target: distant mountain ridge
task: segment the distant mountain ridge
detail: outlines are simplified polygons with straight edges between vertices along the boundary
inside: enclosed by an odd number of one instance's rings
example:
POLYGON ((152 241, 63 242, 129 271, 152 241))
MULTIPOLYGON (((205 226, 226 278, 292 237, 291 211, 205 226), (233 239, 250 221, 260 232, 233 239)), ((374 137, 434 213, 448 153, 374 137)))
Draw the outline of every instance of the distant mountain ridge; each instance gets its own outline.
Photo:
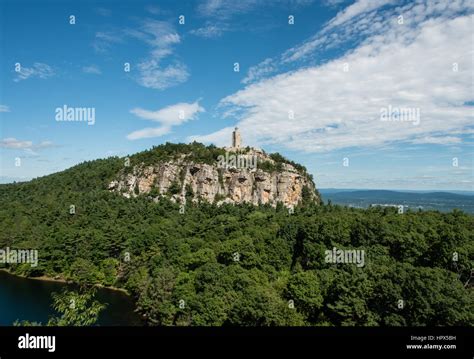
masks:
POLYGON ((474 213, 474 196, 443 191, 423 192, 409 192, 389 190, 348 190, 326 189, 319 189, 324 201, 330 200, 332 203, 356 207, 361 207, 365 208, 374 205, 402 205, 412 209, 431 209, 443 211, 449 211, 453 209, 460 209, 470 213, 474 213))
POLYGON ((328 194, 346 192, 350 192, 373 191, 387 191, 391 192, 412 193, 417 193, 421 194, 426 193, 445 193, 463 195, 470 196, 474 196, 474 191, 462 190, 422 190, 400 189, 376 189, 378 188, 371 189, 349 188, 320 188, 320 191, 328 194))

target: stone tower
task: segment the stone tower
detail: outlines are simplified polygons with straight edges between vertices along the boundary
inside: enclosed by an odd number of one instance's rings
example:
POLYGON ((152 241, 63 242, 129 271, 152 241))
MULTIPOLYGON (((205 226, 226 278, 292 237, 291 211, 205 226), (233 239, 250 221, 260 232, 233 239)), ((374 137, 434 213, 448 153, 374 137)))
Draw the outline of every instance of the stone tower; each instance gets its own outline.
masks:
POLYGON ((239 131, 237 127, 236 127, 232 134, 232 147, 238 149, 241 147, 241 136, 239 131))

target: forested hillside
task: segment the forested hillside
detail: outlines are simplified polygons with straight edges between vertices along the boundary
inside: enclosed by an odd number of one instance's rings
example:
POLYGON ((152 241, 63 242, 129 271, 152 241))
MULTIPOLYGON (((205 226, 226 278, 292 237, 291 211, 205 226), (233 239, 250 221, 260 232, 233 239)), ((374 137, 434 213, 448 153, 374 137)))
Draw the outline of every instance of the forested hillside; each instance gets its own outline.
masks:
POLYGON ((394 208, 361 210, 328 205, 302 204, 292 212, 282 207, 242 205, 224 205, 219 207, 206 203, 187 205, 183 214, 178 205, 164 199, 156 203, 144 196, 129 199, 106 190, 107 183, 123 165, 123 159, 111 158, 81 164, 66 171, 28 182, 0 186, 0 248, 39 248, 39 265, 33 268, 28 265, 8 266, 14 273, 33 276, 59 276, 77 282, 125 287, 136 299, 138 309, 151 325, 310 325, 327 326, 354 325, 358 326, 375 325, 403 326, 414 325, 474 325, 474 290, 467 283, 474 260, 474 216, 458 211, 449 213, 429 212, 409 212, 400 215, 394 208), (360 249, 366 252, 365 266, 326 263, 324 252, 334 249, 360 249))

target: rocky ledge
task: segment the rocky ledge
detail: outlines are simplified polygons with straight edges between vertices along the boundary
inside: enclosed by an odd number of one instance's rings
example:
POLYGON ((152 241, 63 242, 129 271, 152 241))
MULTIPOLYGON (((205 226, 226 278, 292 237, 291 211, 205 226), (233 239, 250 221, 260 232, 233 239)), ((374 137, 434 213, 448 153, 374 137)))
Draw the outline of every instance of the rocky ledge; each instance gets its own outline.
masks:
POLYGON ((184 204, 190 200, 195 202, 206 201, 220 205, 224 203, 241 204, 239 203, 266 204, 276 206, 280 201, 286 208, 292 208, 304 200, 319 202, 319 195, 310 176, 296 169, 291 163, 277 163, 269 156, 259 150, 251 150, 243 154, 227 153, 225 157, 221 156, 213 164, 199 163, 189 160, 186 155, 182 155, 176 160, 162 162, 149 165, 142 163, 126 167, 119 173, 118 177, 109 184, 109 190, 119 192, 128 197, 143 195, 151 197, 156 201, 165 196, 176 202, 184 204))

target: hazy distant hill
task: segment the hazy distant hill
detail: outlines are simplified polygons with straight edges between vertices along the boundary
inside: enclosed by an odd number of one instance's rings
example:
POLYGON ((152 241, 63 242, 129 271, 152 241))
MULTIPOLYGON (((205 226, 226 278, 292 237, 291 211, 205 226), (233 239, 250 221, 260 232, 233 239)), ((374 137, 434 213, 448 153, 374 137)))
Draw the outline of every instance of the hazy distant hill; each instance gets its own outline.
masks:
POLYGON ((449 211, 456 208, 470 213, 474 213, 474 196, 472 195, 447 192, 408 192, 384 190, 349 190, 327 189, 320 190, 324 201, 331 200, 332 203, 355 207, 365 208, 374 205, 402 205, 407 208, 414 209, 449 211))

